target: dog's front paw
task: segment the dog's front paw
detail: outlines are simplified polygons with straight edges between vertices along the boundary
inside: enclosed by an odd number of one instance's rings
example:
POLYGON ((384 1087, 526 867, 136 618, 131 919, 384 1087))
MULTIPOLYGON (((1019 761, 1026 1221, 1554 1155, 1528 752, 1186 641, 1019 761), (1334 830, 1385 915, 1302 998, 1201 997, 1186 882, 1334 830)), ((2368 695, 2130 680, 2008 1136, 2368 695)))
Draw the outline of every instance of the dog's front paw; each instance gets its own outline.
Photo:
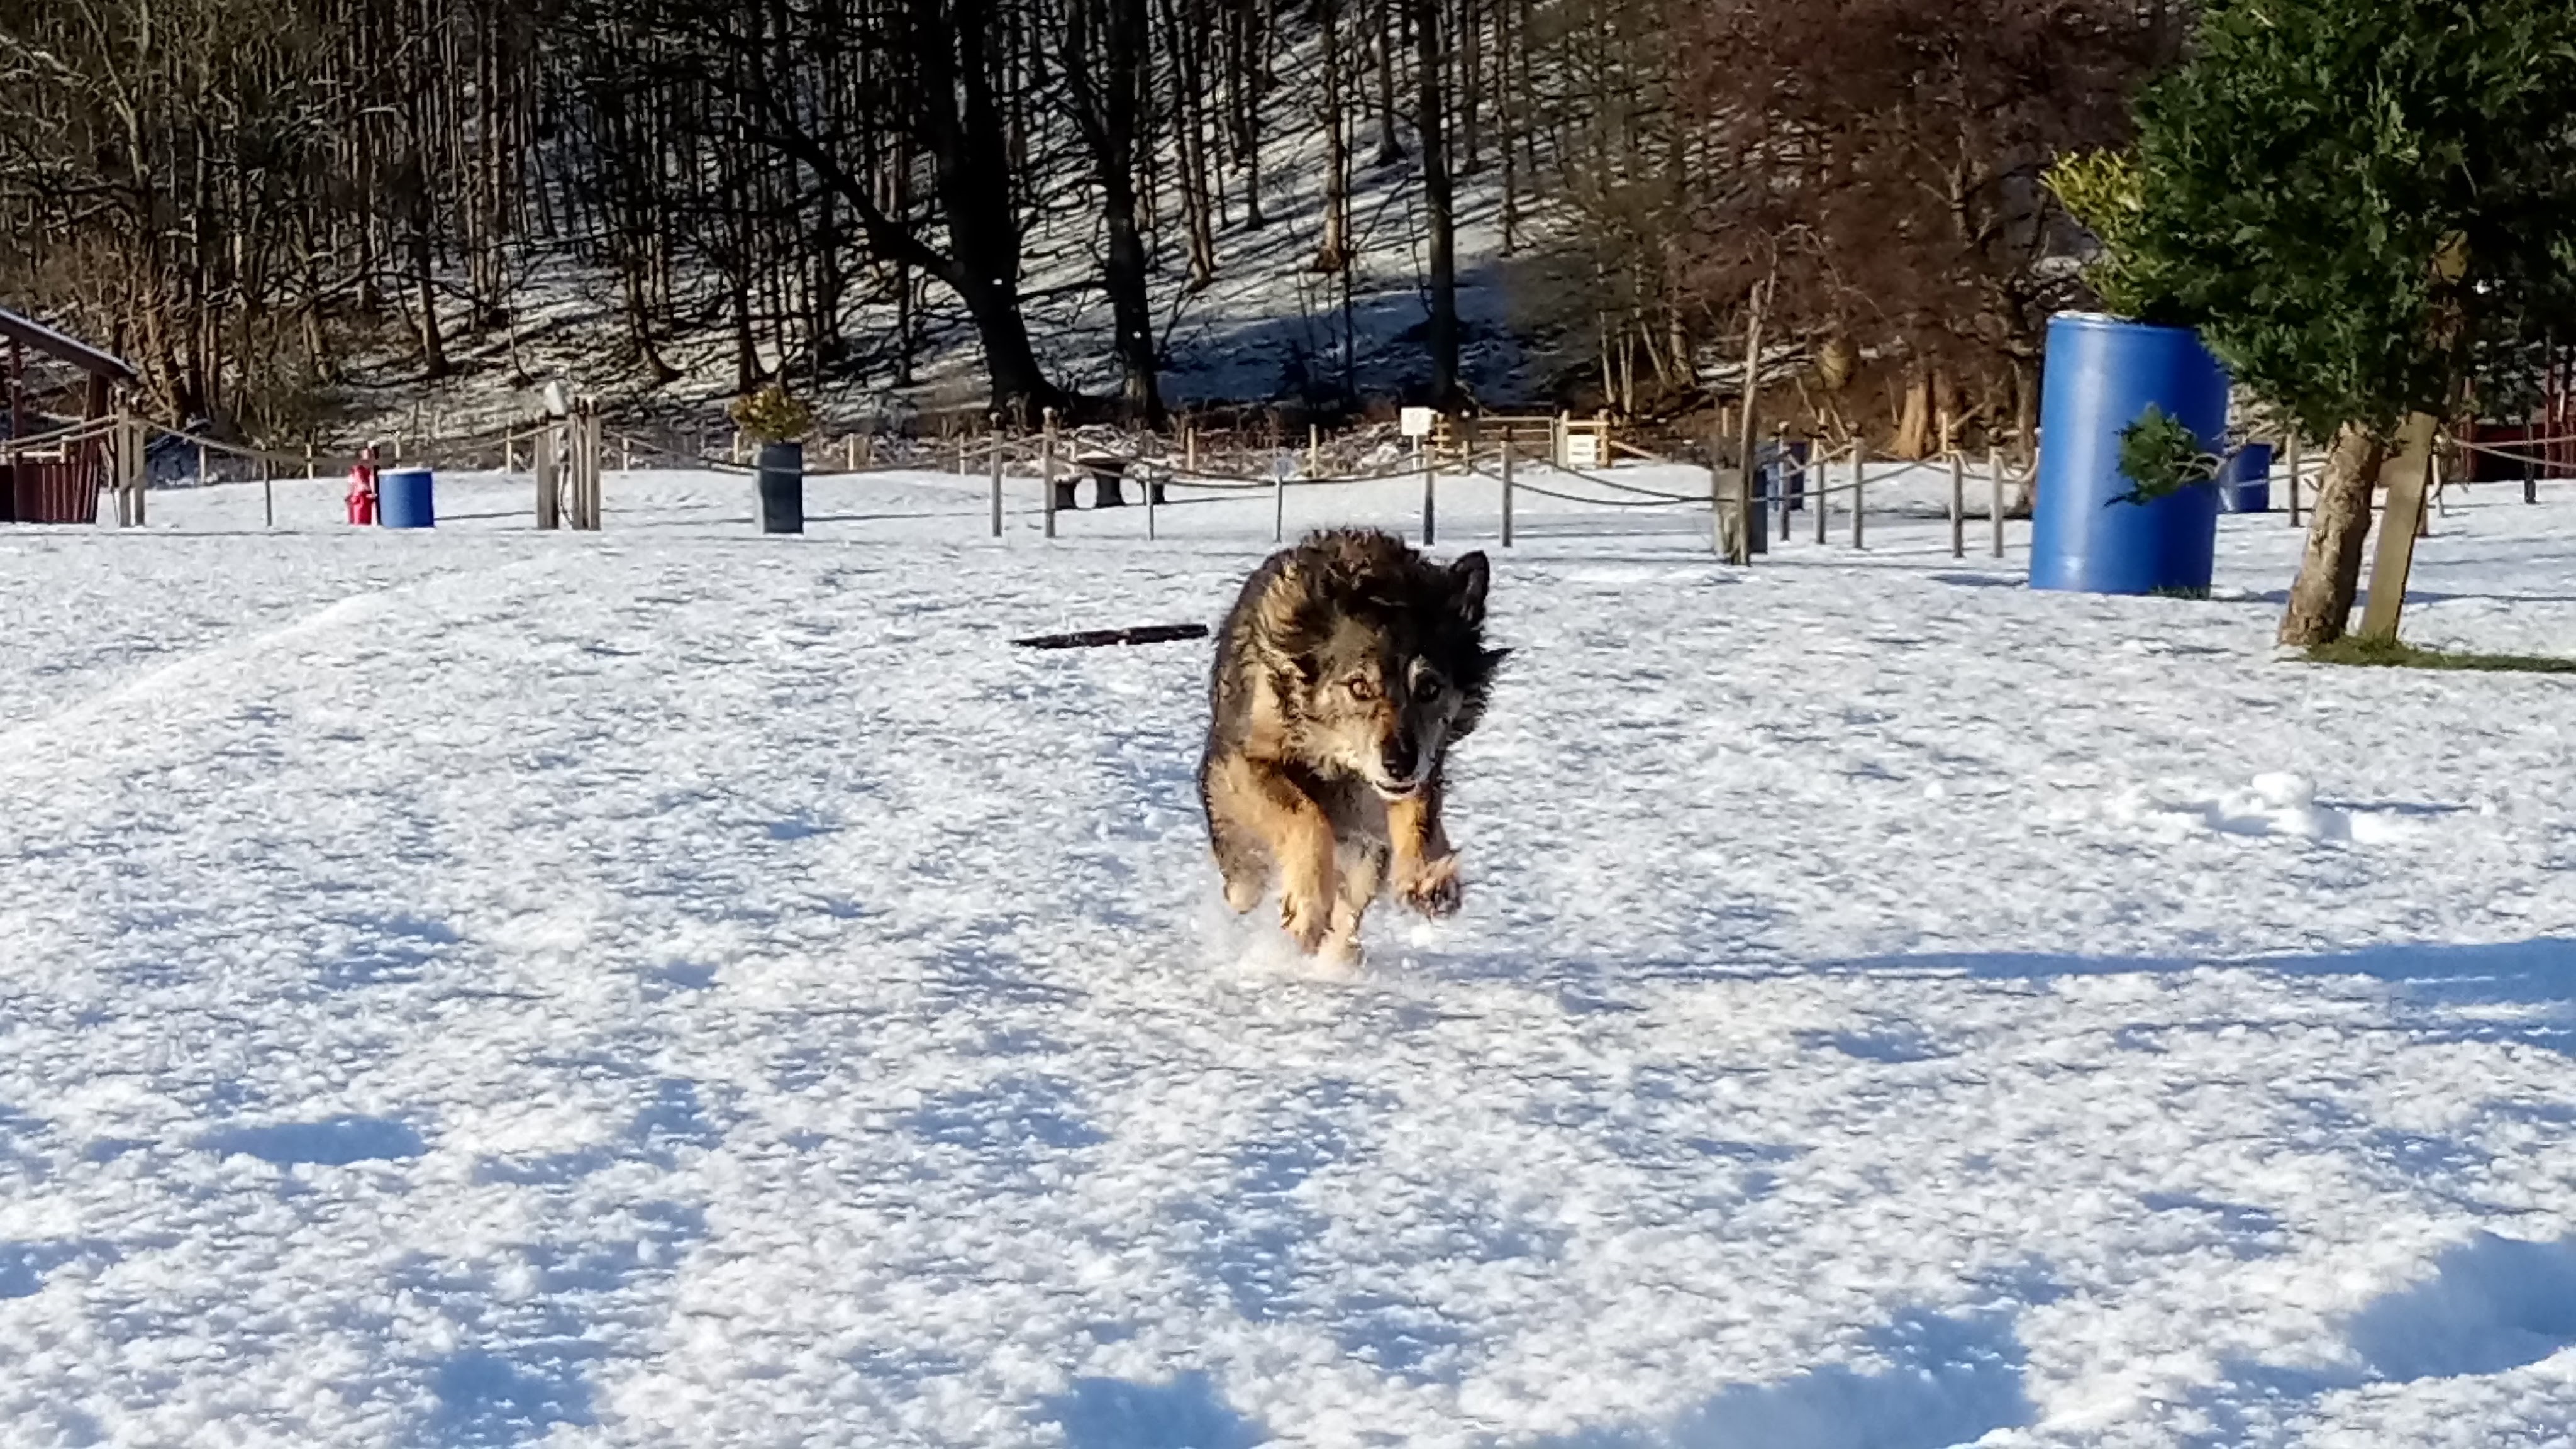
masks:
POLYGON ((1315 954, 1333 928, 1331 902, 1323 895, 1307 895, 1293 890, 1283 894, 1281 905, 1281 923, 1284 931, 1309 955, 1315 954))
POLYGON ((1454 915, 1461 905, 1462 888, 1459 873, 1458 857, 1453 853, 1420 864, 1417 868, 1404 872, 1396 883, 1396 894, 1402 904, 1429 917, 1438 918, 1454 915))

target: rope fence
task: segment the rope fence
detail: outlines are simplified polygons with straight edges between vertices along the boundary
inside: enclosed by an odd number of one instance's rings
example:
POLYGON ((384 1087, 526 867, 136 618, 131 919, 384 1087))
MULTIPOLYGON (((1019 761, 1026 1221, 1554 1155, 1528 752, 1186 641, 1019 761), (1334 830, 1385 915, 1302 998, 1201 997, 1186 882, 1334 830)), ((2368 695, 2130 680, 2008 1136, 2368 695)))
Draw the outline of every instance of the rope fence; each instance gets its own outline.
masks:
MULTIPOLYGON (((1856 440, 1791 454, 1782 437, 1752 471, 1675 458, 1621 441, 1601 454, 1655 468, 1705 471, 1709 489, 1682 491, 1638 481, 1625 463, 1577 468, 1515 426, 1497 427, 1480 442, 1471 428, 1437 449, 1380 428, 1358 430, 1330 444, 1313 428, 1302 448, 1276 436, 1235 437, 1216 446, 1193 432, 1175 440, 1052 426, 1040 432, 961 433, 942 440, 843 439, 811 443, 804 451, 811 477, 858 477, 950 471, 987 481, 989 533, 1002 538, 1008 517, 1042 514, 1049 539, 1062 512, 1081 512, 1073 489, 1088 476, 1098 493, 1092 511, 1127 505, 1122 484, 1140 486, 1146 537, 1159 537, 1159 509, 1271 497, 1274 538, 1286 538, 1291 490, 1421 483, 1421 540, 1435 542, 1442 481, 1500 489, 1502 543, 1516 542, 1515 504, 1524 499, 1611 513, 1706 513, 1718 552, 1742 562, 1794 537, 1796 512, 1807 512, 1817 546, 1845 522, 1849 549, 1866 550, 1872 521, 1946 519, 1950 557, 1968 556, 1968 520, 1979 511, 1990 521, 1986 552, 2005 558, 2007 521, 2027 518, 2037 461, 2013 468, 1993 449, 1980 459, 1955 448, 1921 461, 1874 457, 1856 440), (1010 481, 1033 479, 1044 489, 1039 508, 1012 506, 1006 496, 1010 481)), ((255 470, 259 483, 340 476, 362 458, 345 450, 286 452, 127 415, 87 420, 0 443, 0 465, 24 459, 58 464, 86 454, 114 460, 99 476, 119 493, 119 519, 142 519, 141 489, 171 448, 195 450, 197 481, 215 481, 217 459, 255 470)), ((480 460, 497 452, 503 473, 518 473, 522 457, 543 485, 565 461, 564 418, 542 417, 459 437, 411 442, 422 462, 481 472, 480 460)), ((588 478, 603 470, 684 469, 751 479, 761 470, 731 457, 713 457, 683 436, 600 430, 586 401, 574 411, 589 422, 588 478)), ((2475 486, 2465 459, 2484 458, 2523 468, 2523 501, 2534 502, 2552 461, 2540 451, 2576 443, 2574 433, 2491 442, 2445 436, 2432 503, 2447 514, 2449 489, 2475 486)), ((2289 442, 2276 454, 2266 480, 2287 490, 2287 516, 2294 525, 2331 466, 2325 451, 2289 442)), ((595 480, 585 525, 599 527, 595 480)), ((273 492, 266 497, 268 523, 276 518, 273 492)))

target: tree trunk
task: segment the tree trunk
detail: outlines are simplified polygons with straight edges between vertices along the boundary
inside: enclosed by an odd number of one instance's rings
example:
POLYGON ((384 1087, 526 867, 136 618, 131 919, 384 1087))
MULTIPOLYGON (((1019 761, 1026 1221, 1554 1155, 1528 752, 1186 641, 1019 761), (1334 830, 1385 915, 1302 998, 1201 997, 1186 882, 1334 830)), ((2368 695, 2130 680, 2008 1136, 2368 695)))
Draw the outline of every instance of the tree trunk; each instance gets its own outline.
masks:
POLYGON ((1891 450, 1892 457, 1908 460, 1921 460, 1931 452, 1933 427, 1932 377, 1928 370, 1917 370, 1909 376, 1903 396, 1901 412, 1891 450))
POLYGON ((1432 369, 1430 397, 1432 406, 1447 409, 1456 401, 1460 350, 1456 301, 1453 199, 1445 140, 1446 110, 1441 78, 1445 59, 1440 33, 1440 0, 1412 0, 1420 84, 1417 131, 1421 151, 1426 215, 1429 300, 1427 339, 1432 369))
POLYGON ((2371 519, 2372 490, 2386 456, 2387 442, 2360 425, 2348 423, 2337 432, 2315 504, 2302 561, 2278 635, 2279 644, 2306 648, 2331 643, 2344 636, 2359 583, 2361 566, 2371 519))
POLYGON ((1323 237, 1310 270, 1328 275, 1342 272, 1349 259, 1348 226, 1349 170, 1345 127, 1340 22, 1336 0, 1319 0, 1318 12, 1321 58, 1321 100, 1318 115, 1323 130, 1324 152, 1323 237))
POLYGON ((1150 263, 1139 227, 1135 174, 1149 69, 1149 33, 1145 0, 1106 0, 1103 34, 1106 101, 1100 161, 1106 216, 1107 243, 1104 270, 1113 316, 1114 343, 1122 374, 1123 406, 1131 420, 1158 427, 1162 421, 1149 288, 1150 263))
POLYGON ((1403 153, 1398 134, 1393 55, 1397 33, 1397 22, 1390 0, 1377 0, 1373 29, 1377 80, 1379 133, 1376 163, 1381 168, 1402 160, 1403 153))

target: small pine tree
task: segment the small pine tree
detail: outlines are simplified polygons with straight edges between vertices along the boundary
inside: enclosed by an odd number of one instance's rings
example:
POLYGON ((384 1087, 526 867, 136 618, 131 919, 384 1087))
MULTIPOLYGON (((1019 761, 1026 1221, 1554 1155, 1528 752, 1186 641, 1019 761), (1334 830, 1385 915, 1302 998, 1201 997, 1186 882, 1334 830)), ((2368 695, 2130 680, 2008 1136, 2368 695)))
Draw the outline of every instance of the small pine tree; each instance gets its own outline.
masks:
POLYGON ((2335 439, 2304 562, 2282 628, 2282 642, 2312 646, 2341 636, 2357 585, 2372 485, 2401 422, 2411 414, 2451 415, 2474 384, 2485 403, 2508 403, 2532 382, 2532 361, 2546 336, 2576 336, 2576 7, 2565 0, 2208 0, 2191 60, 2143 94, 2133 155, 2060 167, 2051 184, 2106 247, 2092 277, 2110 304, 2146 321, 2195 326, 2235 375, 2309 435, 2335 439))
POLYGON ((772 382, 756 393, 739 398, 729 410, 732 418, 755 441, 766 443, 800 442, 812 433, 815 418, 809 407, 786 392, 782 385, 772 382))

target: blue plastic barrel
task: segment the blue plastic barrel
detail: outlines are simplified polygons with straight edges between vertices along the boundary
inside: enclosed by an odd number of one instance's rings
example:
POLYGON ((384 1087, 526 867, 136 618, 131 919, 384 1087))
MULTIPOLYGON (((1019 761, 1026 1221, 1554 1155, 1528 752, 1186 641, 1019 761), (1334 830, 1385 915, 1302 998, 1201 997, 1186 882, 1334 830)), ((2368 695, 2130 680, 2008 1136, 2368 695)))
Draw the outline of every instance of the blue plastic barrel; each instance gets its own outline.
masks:
POLYGON ((381 474, 378 486, 380 525, 389 528, 430 528, 434 526, 433 475, 429 469, 398 469, 381 474))
POLYGON ((2231 459, 2221 499, 2229 511, 2240 513, 2260 513, 2269 511, 2269 477, 2274 457, 2273 444, 2247 443, 2231 459))
POLYGON ((2155 326, 2094 314, 2062 313, 2050 319, 2044 363, 2040 453, 2030 581, 2034 588, 2114 594, 2205 593, 2212 579, 2218 488, 2195 485, 2145 504, 2120 501, 2135 485, 2119 471, 2120 434, 2152 405, 2187 425, 2210 453, 2222 452, 2228 416, 2229 377, 2191 330, 2155 326))

